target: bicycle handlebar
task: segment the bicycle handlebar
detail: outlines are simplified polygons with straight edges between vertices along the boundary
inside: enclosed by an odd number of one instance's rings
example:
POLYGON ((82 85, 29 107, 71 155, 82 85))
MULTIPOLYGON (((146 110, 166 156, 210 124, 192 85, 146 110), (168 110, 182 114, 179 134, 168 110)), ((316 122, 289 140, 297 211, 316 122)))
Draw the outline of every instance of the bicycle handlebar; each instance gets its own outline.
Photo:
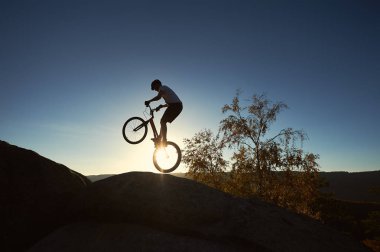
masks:
POLYGON ((152 109, 152 108, 149 103, 146 107, 148 107, 150 111, 150 114, 153 115, 153 112, 157 112, 158 110, 162 108, 162 106, 160 105, 155 108, 152 109))

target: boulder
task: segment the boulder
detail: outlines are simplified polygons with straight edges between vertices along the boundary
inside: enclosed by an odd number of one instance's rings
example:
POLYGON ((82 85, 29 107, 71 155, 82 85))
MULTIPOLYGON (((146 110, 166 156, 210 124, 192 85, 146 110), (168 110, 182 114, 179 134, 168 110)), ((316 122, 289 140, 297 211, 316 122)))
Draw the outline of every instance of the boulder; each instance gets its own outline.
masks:
POLYGON ((0 240, 0 251, 21 251, 32 245, 38 240, 61 225, 66 223, 66 212, 65 208, 70 204, 72 199, 82 190, 91 183, 85 176, 71 170, 62 164, 58 164, 31 151, 11 145, 3 141, 0 141, 0 213, 1 217, 0 240))
POLYGON ((145 226, 125 223, 81 222, 70 224, 61 228, 48 236, 33 247, 27 252, 35 252, 92 251, 130 251, 163 252, 174 251, 179 252, 183 251, 222 252, 255 251, 265 252, 269 250, 248 250, 244 247, 241 247, 218 240, 203 239, 200 237, 172 233, 145 226))
POLYGON ((175 177, 171 175, 142 172, 134 172, 117 175, 92 183, 85 177, 32 151, 23 149, 0 141, 0 213, 2 217, 0 232, 0 251, 23 251, 28 248, 32 252, 57 251, 230 251, 368 251, 363 245, 309 217, 296 214, 271 204, 255 199, 248 200, 231 196, 190 179, 175 177))
POLYGON ((181 243, 174 251, 185 251, 202 250, 199 244, 208 243, 207 248, 218 247, 223 247, 225 251, 368 251, 363 245, 338 232, 327 227, 315 220, 255 199, 249 200, 236 198, 194 181, 169 175, 138 172, 133 172, 115 176, 93 183, 83 191, 71 207, 70 212, 77 222, 65 227, 38 243, 33 251, 49 251, 49 244, 61 244, 63 249, 54 251, 69 251, 64 247, 74 247, 78 239, 71 239, 72 236, 83 237, 83 239, 96 238, 97 247, 87 247, 81 242, 81 248, 85 250, 99 251, 126 246, 124 250, 129 250, 129 246, 136 248, 144 248, 144 251, 173 251, 170 246, 177 240, 181 243), (160 237, 155 240, 149 240, 153 244, 159 244, 160 239, 168 242, 167 246, 147 247, 145 237, 160 237), (134 232, 137 227, 136 237, 129 239, 129 234, 134 232), (116 230, 121 230, 119 238, 116 230), (149 230, 146 234, 141 230, 149 230), (194 247, 189 246, 194 242, 194 247))

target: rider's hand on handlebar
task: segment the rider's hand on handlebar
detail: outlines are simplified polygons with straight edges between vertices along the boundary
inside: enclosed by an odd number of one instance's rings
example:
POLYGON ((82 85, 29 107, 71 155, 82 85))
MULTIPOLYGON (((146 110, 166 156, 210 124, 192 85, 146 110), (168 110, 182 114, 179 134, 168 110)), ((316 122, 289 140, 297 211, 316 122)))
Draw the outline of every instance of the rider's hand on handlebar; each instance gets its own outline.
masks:
POLYGON ((144 102, 145 106, 149 106, 150 102, 148 101, 146 101, 144 102))

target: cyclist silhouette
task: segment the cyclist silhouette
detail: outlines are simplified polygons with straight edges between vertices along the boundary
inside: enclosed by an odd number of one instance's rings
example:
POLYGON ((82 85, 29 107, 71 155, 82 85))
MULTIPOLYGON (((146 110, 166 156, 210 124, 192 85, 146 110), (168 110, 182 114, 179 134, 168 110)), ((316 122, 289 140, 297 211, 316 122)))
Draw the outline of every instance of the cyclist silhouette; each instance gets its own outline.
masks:
POLYGON ((156 79, 151 84, 151 90, 154 90, 158 92, 158 95, 149 100, 145 101, 145 106, 147 106, 153 101, 157 101, 163 98, 166 104, 164 105, 160 105, 157 107, 157 111, 164 107, 168 107, 167 108, 162 117, 160 121, 160 125, 161 125, 159 137, 158 141, 160 141, 163 146, 167 146, 167 122, 172 123, 177 117, 181 113, 183 106, 181 101, 173 90, 167 86, 162 84, 160 80, 156 79))

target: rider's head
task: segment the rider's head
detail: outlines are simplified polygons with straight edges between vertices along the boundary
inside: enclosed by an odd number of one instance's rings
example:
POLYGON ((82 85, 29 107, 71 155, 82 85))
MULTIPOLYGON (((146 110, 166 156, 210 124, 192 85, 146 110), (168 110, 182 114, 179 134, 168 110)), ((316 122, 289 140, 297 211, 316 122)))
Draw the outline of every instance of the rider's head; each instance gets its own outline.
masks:
POLYGON ((155 80, 151 83, 151 90, 153 90, 158 91, 159 89, 162 85, 161 81, 157 79, 155 80))

